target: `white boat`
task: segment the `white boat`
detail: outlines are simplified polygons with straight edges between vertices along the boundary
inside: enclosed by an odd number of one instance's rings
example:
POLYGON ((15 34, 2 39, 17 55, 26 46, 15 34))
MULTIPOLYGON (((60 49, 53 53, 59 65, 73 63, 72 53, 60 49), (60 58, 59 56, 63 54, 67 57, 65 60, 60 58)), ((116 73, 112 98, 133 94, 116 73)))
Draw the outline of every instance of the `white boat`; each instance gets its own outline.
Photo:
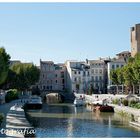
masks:
POLYGON ((41 97, 36 96, 32 96, 29 100, 29 103, 32 104, 42 104, 42 100, 41 97))
POLYGON ((75 98, 74 103, 75 106, 82 106, 86 105, 86 100, 85 99, 81 97, 82 98, 75 98))

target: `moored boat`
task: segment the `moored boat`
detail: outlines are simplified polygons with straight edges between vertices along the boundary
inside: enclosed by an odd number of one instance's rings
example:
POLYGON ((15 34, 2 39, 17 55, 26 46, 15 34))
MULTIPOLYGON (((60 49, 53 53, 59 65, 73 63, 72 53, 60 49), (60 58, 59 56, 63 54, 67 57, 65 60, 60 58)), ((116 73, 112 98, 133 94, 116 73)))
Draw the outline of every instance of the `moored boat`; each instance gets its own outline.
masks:
POLYGON ((26 104, 27 109, 41 109, 42 107, 42 102, 41 97, 36 96, 32 96, 28 101, 26 104))
POLYGON ((85 97, 79 96, 81 97, 76 97, 74 101, 74 105, 77 106, 85 106, 86 104, 86 102, 85 97))
POLYGON ((106 101, 107 100, 102 100, 98 101, 94 101, 92 104, 93 104, 93 111, 107 112, 114 112, 114 108, 113 107, 108 105, 106 101))

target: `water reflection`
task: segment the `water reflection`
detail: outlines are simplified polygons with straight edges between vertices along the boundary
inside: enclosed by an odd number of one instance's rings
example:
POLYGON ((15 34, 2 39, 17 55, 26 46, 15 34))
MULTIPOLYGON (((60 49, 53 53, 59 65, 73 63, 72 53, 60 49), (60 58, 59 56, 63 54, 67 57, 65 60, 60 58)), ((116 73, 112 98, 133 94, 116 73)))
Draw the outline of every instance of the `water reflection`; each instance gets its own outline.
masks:
POLYGON ((30 111, 28 112, 30 120, 35 127, 37 131, 37 137, 140 137, 140 131, 130 126, 128 122, 129 120, 118 115, 114 113, 99 113, 101 112, 96 113, 88 111, 85 107, 76 107, 71 104, 59 104, 49 105, 49 106, 45 104, 42 110, 38 111, 30 111))

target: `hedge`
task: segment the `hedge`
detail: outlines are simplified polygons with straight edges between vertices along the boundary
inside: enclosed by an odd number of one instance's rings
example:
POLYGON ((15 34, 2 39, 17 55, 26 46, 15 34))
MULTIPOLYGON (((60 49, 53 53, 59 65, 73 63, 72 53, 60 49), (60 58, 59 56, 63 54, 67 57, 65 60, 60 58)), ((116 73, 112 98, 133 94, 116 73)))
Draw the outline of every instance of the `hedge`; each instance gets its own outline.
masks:
POLYGON ((7 103, 13 100, 14 100, 18 99, 18 95, 19 95, 17 90, 15 89, 10 89, 9 91, 8 89, 6 96, 5 95, 5 100, 7 103))

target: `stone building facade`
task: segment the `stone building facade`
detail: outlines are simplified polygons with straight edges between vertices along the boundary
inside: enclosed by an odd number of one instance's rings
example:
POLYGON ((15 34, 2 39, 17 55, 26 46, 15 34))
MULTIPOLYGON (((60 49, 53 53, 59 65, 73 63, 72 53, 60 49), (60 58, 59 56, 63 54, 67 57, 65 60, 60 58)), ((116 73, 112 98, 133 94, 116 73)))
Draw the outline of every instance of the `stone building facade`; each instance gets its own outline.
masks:
POLYGON ((38 85, 39 89, 42 91, 64 91, 66 88, 66 67, 62 64, 54 64, 54 62, 52 61, 44 61, 40 60, 40 79, 38 85))
POLYGON ((74 61, 66 61, 67 74, 67 86, 68 92, 73 93, 71 92, 85 93, 89 87, 91 79, 90 78, 90 69, 89 65, 84 62, 74 61))
POLYGON ((107 82, 106 76, 107 78, 107 73, 106 64, 104 60, 88 60, 88 62, 87 62, 90 66, 90 71, 91 83, 93 86, 95 94, 96 93, 104 93, 106 92, 107 82))
POLYGON ((131 56, 134 57, 139 51, 140 53, 140 24, 137 24, 133 27, 131 27, 131 56))

